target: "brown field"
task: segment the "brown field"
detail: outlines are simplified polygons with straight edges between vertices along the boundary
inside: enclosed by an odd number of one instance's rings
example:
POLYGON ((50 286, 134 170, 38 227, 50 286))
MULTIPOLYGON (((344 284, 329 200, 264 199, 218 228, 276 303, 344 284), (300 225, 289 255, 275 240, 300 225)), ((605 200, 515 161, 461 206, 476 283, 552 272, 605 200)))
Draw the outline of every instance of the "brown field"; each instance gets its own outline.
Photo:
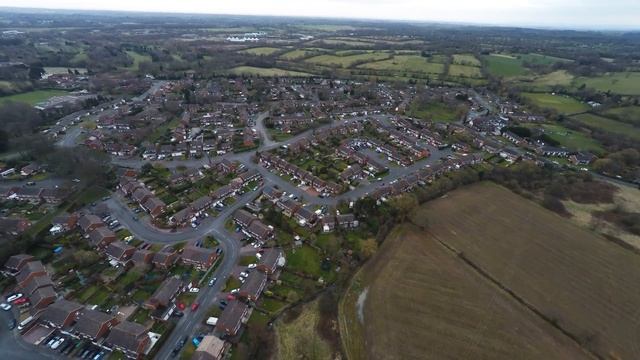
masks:
POLYGON ((584 359, 590 357, 552 326, 536 316, 485 279, 435 240, 427 238, 419 228, 409 223, 398 227, 387 239, 374 260, 363 269, 369 284, 364 311, 364 336, 367 359, 584 359))
MULTIPOLYGON (((429 203, 416 213, 413 219, 414 224, 427 226, 426 236, 437 240, 452 248, 494 280, 566 332, 584 347, 602 358, 640 359, 640 290, 636 287, 640 280, 640 256, 575 225, 563 218, 496 185, 485 183, 455 191, 446 197, 429 203)), ((419 275, 410 275, 412 267, 406 266, 407 271, 401 277, 410 279, 419 275)), ((396 292, 403 289, 401 283, 395 284, 396 292)), ((538 337, 528 335, 528 341, 538 337)), ((447 268, 443 276, 452 270, 447 268)))

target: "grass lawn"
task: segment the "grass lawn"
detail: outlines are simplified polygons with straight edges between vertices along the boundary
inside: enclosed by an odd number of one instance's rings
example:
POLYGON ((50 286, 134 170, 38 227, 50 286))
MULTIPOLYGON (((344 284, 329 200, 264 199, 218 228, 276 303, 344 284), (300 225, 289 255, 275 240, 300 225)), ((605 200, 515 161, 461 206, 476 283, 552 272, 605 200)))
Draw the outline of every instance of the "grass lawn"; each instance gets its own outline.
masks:
POLYGON ((608 73, 600 76, 592 77, 579 77, 574 81, 574 85, 578 87, 584 84, 588 88, 592 88, 599 91, 605 92, 610 91, 614 93, 625 95, 640 95, 640 72, 623 72, 619 73, 608 73))
POLYGON ((264 297, 259 307, 262 309, 267 311, 273 314, 275 313, 287 305, 286 303, 275 299, 264 297))
POLYGON ((312 55, 318 53, 318 51, 314 50, 301 49, 298 49, 285 53, 280 56, 281 59, 290 61, 293 60, 298 60, 312 55))
POLYGON ((554 95, 546 93, 522 93, 522 96, 538 107, 552 109, 563 114, 572 114, 586 111, 590 109, 588 105, 570 97, 559 95, 554 95))
POLYGON ((26 103, 30 105, 35 105, 48 99, 52 97, 57 96, 64 95, 68 93, 67 91, 59 90, 37 90, 24 93, 0 97, 0 102, 12 101, 17 102, 22 102, 26 103))
POLYGON ((133 270, 130 270, 126 273, 118 278, 115 284, 115 286, 118 290, 122 291, 128 286, 138 280, 143 276, 143 274, 137 271, 132 269, 133 270))
POLYGON ((544 75, 532 78, 529 82, 523 82, 524 87, 528 85, 534 88, 539 89, 547 89, 554 86, 570 86, 574 78, 574 76, 565 70, 559 70, 544 75))
POLYGON ((269 77, 290 76, 295 77, 307 77, 313 75, 308 73, 275 68, 263 68, 248 66, 239 66, 229 70, 232 74, 241 75, 243 74, 248 75, 260 76, 269 77))
POLYGON ((526 75, 530 72, 522 64, 521 60, 513 56, 498 54, 493 54, 482 57, 486 63, 487 69, 493 75, 501 77, 510 77, 526 75))
POLYGON ((447 105, 443 103, 437 102, 422 104, 418 104, 414 102, 411 106, 409 113, 409 116, 426 120, 430 120, 438 122, 454 122, 460 120, 460 113, 459 109, 447 105))
POLYGON ((240 53, 244 53, 252 55, 262 56, 266 56, 271 55, 281 50, 282 49, 271 47, 254 47, 256 48, 252 48, 239 51, 240 53))
POLYGON ((140 324, 144 324, 149 318, 150 312, 150 310, 142 308, 138 308, 135 312, 129 319, 129 320, 140 324))
POLYGON ((302 247, 294 249, 288 251, 286 256, 287 262, 287 268, 293 271, 298 271, 318 277, 322 275, 321 264, 322 259, 321 258, 317 251, 309 246, 302 246, 302 247))
MULTIPOLYGON (((544 130, 546 134, 566 148, 573 150, 582 150, 591 151, 597 153, 603 153, 604 151, 600 143, 599 143, 587 135, 577 131, 571 130, 559 125, 545 124, 541 126, 544 130)), ((537 127, 535 124, 530 127, 537 127)))
POLYGON ((623 122, 632 123, 636 125, 640 125, 640 106, 630 106, 624 107, 614 108, 606 110, 603 114, 608 117, 614 118, 623 122))
POLYGON ((134 51, 126 51, 127 55, 133 59, 132 65, 128 67, 135 70, 138 70, 141 62, 151 62, 152 60, 151 56, 150 55, 142 54, 139 53, 134 51))
POLYGON ((301 314, 294 320, 288 323, 282 321, 278 321, 276 326, 278 358, 283 359, 330 359, 335 358, 330 345, 316 330, 320 319, 320 314, 318 308, 318 302, 317 300, 305 306, 301 314))
POLYGON ((473 66, 477 67, 481 66, 481 63, 474 55, 470 54, 454 54, 452 59, 452 63, 454 64, 461 65, 473 66))
POLYGON ((479 67, 462 65, 452 64, 449 68, 449 76, 462 77, 478 78, 483 77, 479 67))
POLYGON ((528 54, 518 54, 517 57, 523 62, 539 65, 552 65, 559 62, 571 62, 574 60, 567 59, 546 55, 534 53, 528 54))
POLYGON ((227 292, 228 292, 234 289, 240 288, 240 287, 242 284, 238 279, 232 276, 230 276, 227 280, 225 284, 224 290, 222 291, 227 292))
POLYGON ((390 54, 386 52, 372 52, 368 53, 358 54, 341 56, 333 55, 321 55, 309 58, 304 61, 306 62, 319 65, 330 66, 334 66, 347 68, 359 62, 366 61, 376 61, 390 58, 390 54))
POLYGON ((428 59, 417 55, 395 55, 392 59, 373 62, 368 63, 357 66, 357 68, 375 70, 384 70, 398 72, 422 73, 437 74, 444 72, 444 66, 443 64, 428 62, 428 59))
POLYGON ((588 113, 589 114, 582 114, 571 117, 577 120, 585 125, 615 134, 623 136, 640 141, 640 127, 634 127, 633 125, 604 117, 588 113))

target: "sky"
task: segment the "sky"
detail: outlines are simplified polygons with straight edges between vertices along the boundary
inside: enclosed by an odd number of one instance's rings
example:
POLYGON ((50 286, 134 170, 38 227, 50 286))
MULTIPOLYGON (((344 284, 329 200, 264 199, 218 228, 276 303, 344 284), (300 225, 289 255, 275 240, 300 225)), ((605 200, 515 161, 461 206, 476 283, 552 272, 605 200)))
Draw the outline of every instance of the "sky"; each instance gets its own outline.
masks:
POLYGON ((590 29, 640 29, 640 0, 436 0, 243 0, 239 1, 219 0, 113 0, 106 1, 75 0, 0 0, 0 6, 63 9, 142 11, 221 14, 296 16, 426 21, 502 25, 509 26, 590 29))

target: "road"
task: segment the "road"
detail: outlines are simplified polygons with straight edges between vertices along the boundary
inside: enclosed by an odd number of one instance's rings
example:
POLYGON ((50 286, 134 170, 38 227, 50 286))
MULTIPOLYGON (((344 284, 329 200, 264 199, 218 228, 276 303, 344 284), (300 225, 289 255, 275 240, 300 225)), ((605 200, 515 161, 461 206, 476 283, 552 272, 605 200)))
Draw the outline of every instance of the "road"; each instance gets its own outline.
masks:
POLYGON ((265 111, 257 115, 255 122, 255 128, 260 135, 261 139, 261 143, 264 147, 268 147, 276 145, 277 143, 271 139, 270 135, 267 128, 264 124, 264 120, 269 117, 269 112, 265 111))
POLYGON ((22 360, 59 359, 60 357, 55 355, 47 350, 43 347, 38 347, 25 343, 18 334, 17 330, 8 330, 8 323, 17 315, 15 308, 8 311, 4 311, 0 310, 0 349, 2 352, 0 359, 22 360))

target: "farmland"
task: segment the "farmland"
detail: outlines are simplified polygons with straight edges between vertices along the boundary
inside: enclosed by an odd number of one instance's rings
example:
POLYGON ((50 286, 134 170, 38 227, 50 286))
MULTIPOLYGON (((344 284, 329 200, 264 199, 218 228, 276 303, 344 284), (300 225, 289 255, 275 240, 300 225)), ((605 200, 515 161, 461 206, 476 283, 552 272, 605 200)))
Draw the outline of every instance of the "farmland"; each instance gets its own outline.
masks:
POLYGON ((570 223, 565 219, 494 184, 484 183, 450 193, 447 197, 430 202, 413 215, 413 223, 427 227, 426 234, 463 255, 467 262, 482 271, 497 284, 507 289, 553 324, 564 330, 585 348, 601 357, 638 358, 636 335, 640 329, 637 309, 640 304, 640 293, 635 290, 640 277, 640 258, 637 254, 570 223))
MULTIPOLYGON (((587 358, 578 348, 551 326, 531 313, 484 279, 438 242, 427 236, 416 226, 406 223, 395 229, 385 241, 378 254, 362 271, 364 280, 359 289, 365 288, 363 314, 364 327, 342 327, 346 324, 341 317, 341 332, 349 334, 345 341, 350 358, 393 359, 461 359, 465 358, 528 359, 574 359, 587 358), (357 340, 366 343, 366 350, 358 349, 357 340), (361 339, 349 338, 360 334, 361 339)), ((358 308, 357 303, 343 304, 341 316, 348 315, 344 311, 347 306, 358 308)))
POLYGON ((481 62, 473 55, 469 54, 455 54, 452 59, 452 63, 454 64, 461 65, 473 66, 477 67, 481 66, 481 62))
POLYGON ((449 68, 449 76, 460 77, 478 78, 483 77, 479 67, 452 64, 449 68))
POLYGON ((581 114, 571 117, 574 119, 590 127, 615 134, 631 138, 640 141, 640 127, 634 127, 633 125, 601 116, 592 114, 581 114))
POLYGON ((355 64, 361 62, 367 62, 376 61, 389 58, 391 54, 384 52, 373 52, 367 53, 341 56, 335 55, 321 55, 309 58, 304 61, 318 65, 343 67, 345 68, 350 67, 355 64))
POLYGON ((633 124, 640 125, 640 106, 629 106, 627 107, 613 108, 608 110, 604 112, 604 115, 614 118, 623 122, 631 123, 633 124))
POLYGON ((231 73, 236 74, 244 74, 249 75, 270 77, 277 76, 289 76, 300 77, 311 76, 311 74, 307 73, 287 70, 283 69, 275 68, 263 68, 248 66, 240 66, 234 68, 230 70, 231 73))
POLYGON ((375 70, 384 70, 396 72, 429 73, 438 74, 443 73, 444 67, 442 64, 429 62, 424 58, 418 55, 395 55, 392 59, 373 62, 360 65, 357 67, 359 68, 375 70))
POLYGON ((640 95, 640 72, 626 72, 622 73, 611 73, 600 76, 587 78, 583 77, 577 78, 575 82, 576 87, 584 84, 587 88, 592 88, 599 91, 605 92, 610 91, 614 93, 625 95, 640 95))
POLYGON ((285 53, 280 56, 281 59, 286 60, 298 60, 306 57, 311 56, 319 52, 317 49, 297 49, 285 53))
POLYGON ((265 55, 266 56, 271 55, 281 50, 279 48, 269 47, 254 47, 256 48, 251 48, 240 51, 242 53, 259 56, 265 55))
POLYGON ((589 106, 572 98, 566 96, 556 95, 545 93, 523 93, 522 96, 538 107, 552 109, 560 113, 567 114, 580 113, 588 110, 589 106))
POLYGON ((531 82, 523 85, 530 85, 536 88, 542 88, 544 89, 555 86, 570 86, 574 78, 574 76, 569 73, 565 70, 559 70, 541 76, 535 77, 531 82))
POLYGON ((0 102, 11 101, 19 102, 23 102, 32 105, 39 103, 48 99, 54 96, 58 96, 63 95, 68 93, 62 90, 37 90, 33 91, 9 96, 0 97, 0 102))
POLYGON ((488 71, 495 76, 504 77, 512 77, 526 75, 530 72, 522 65, 522 61, 515 57, 506 55, 498 54, 493 54, 484 57, 488 71))

